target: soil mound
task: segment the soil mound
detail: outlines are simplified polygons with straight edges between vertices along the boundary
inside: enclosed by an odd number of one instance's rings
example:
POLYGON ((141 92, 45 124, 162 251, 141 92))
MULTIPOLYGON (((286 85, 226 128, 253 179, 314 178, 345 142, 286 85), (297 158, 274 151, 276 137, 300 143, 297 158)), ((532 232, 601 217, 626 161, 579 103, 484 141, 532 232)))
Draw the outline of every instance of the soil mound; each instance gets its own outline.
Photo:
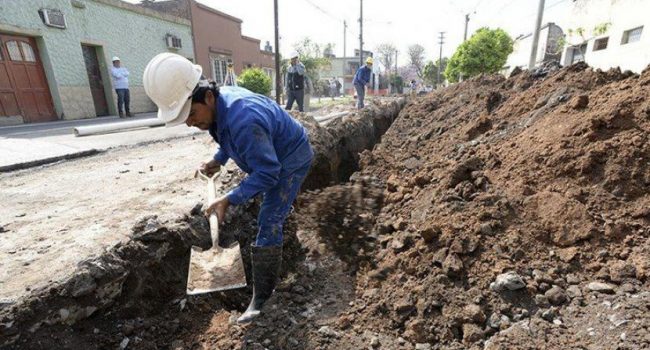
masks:
POLYGON ((604 72, 578 64, 536 79, 525 71, 509 79, 498 76, 479 77, 428 95, 407 105, 375 150, 362 154, 360 176, 375 176, 384 186, 384 204, 374 226, 380 242, 372 260, 357 274, 358 306, 349 311, 354 326, 402 337, 409 342, 435 344, 435 348, 561 348, 564 343, 579 348, 594 348, 604 343, 625 348, 644 348, 650 346, 647 334, 648 310, 631 305, 647 299, 650 255, 650 68, 639 75, 612 70, 604 72), (610 307, 616 302, 637 311, 619 315, 610 307), (594 321, 614 315, 628 321, 616 323, 594 321), (609 303, 610 309, 597 311, 596 304, 609 303))

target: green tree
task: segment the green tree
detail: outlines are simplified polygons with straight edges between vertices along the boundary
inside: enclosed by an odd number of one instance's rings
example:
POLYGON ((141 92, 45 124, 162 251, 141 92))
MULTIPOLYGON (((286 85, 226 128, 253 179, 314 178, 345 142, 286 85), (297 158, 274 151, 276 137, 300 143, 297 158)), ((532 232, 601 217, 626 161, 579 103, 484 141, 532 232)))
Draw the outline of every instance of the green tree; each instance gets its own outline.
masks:
POLYGON ((503 30, 499 28, 493 30, 485 27, 475 32, 470 39, 461 44, 451 58, 445 70, 445 75, 450 82, 457 82, 461 75, 466 78, 475 76, 484 73, 495 73, 499 71, 506 62, 509 55, 513 50, 513 41, 509 35, 503 30))
POLYGON ((404 80, 403 80, 402 76, 393 73, 390 77, 390 82, 393 87, 393 93, 403 93, 404 80))
POLYGON ((250 68, 245 70, 244 70, 238 78, 237 81, 238 86, 243 87, 253 92, 267 96, 269 95, 272 89, 272 80, 262 69, 258 68, 250 68))
POLYGON ((426 65, 424 66, 423 70, 423 74, 422 78, 426 85, 434 85, 436 84, 437 72, 437 68, 433 61, 428 61, 426 65))
MULTIPOLYGON (((432 61, 428 61, 426 65, 425 65, 423 69, 422 78, 426 84, 431 85, 436 85, 437 81, 438 67, 440 64, 440 60, 436 60, 436 64, 432 61)), ((441 74, 441 82, 446 80, 445 72, 449 59, 445 57, 442 59, 441 74)))

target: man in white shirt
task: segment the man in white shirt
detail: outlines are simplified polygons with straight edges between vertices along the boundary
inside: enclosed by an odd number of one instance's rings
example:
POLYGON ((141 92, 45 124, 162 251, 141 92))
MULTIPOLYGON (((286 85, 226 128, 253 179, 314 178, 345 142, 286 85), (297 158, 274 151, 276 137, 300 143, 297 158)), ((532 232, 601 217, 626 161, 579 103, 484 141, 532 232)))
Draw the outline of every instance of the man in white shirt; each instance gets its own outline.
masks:
POLYGON ((122 118, 126 115, 126 117, 132 117, 132 114, 130 112, 130 95, 128 81, 129 71, 125 68, 121 66, 121 62, 119 57, 115 56, 112 60, 113 63, 113 67, 111 67, 111 75, 113 79, 114 88, 117 94, 118 100, 118 107, 119 117, 122 118), (123 106, 124 107, 125 114, 123 112, 123 106))

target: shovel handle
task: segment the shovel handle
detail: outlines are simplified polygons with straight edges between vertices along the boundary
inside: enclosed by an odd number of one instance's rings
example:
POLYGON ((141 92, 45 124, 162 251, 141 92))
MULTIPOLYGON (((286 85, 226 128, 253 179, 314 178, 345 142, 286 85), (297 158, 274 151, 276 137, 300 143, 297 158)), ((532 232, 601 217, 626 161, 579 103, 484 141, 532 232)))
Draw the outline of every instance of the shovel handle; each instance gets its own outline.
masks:
MULTIPOLYGON (((219 244, 219 221, 216 213, 212 213, 209 217, 210 232, 211 236, 212 244, 212 249, 220 249, 219 244)), ((207 180, 208 199, 208 203, 212 203, 216 198, 216 189, 215 180, 221 173, 220 171, 207 178, 203 173, 201 177, 207 180)))

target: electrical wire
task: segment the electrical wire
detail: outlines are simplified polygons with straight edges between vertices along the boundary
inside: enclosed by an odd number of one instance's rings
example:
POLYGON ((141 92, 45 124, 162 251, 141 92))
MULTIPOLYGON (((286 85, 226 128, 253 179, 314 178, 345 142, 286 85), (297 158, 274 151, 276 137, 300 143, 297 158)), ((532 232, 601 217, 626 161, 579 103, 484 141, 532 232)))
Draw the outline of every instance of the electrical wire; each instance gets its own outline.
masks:
POLYGON ((322 13, 331 18, 337 21, 343 22, 342 21, 344 20, 336 16, 325 10, 311 1, 312 0, 303 0, 313 7, 322 13))

